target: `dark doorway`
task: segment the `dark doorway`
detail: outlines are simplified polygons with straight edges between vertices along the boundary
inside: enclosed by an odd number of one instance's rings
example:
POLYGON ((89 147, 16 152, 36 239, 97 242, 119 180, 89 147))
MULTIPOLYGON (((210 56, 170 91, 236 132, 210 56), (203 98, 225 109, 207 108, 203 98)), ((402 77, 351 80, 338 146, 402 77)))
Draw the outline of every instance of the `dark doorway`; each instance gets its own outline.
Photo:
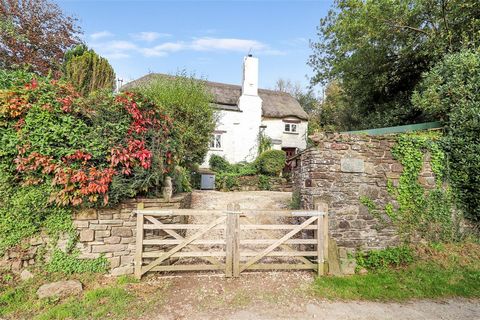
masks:
POLYGON ((289 175, 292 169, 291 165, 292 165, 291 161, 289 161, 289 159, 295 156, 297 148, 282 148, 283 151, 285 151, 287 160, 283 171, 284 176, 285 174, 289 175))
POLYGON ((286 152, 286 158, 288 159, 296 155, 296 148, 282 148, 282 150, 286 152))

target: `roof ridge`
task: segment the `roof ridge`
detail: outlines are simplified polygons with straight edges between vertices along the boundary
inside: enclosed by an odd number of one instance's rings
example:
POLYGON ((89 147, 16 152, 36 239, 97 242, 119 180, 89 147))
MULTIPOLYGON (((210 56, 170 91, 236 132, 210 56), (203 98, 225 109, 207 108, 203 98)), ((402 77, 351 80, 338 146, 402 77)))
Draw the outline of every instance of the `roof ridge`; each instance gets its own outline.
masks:
MULTIPOLYGON (((242 86, 237 84, 226 83, 202 79, 194 78, 196 80, 205 82, 207 84, 218 85, 228 87, 230 87, 241 90, 242 86)), ((271 93, 287 95, 288 95, 292 97, 294 96, 290 93, 283 91, 273 89, 259 88, 258 89, 259 93, 261 91, 265 93, 271 93)), ((153 72, 155 73, 150 73, 130 82, 135 82, 143 79, 153 75, 154 76, 179 77, 176 75, 172 75, 163 73, 159 73, 153 72)))

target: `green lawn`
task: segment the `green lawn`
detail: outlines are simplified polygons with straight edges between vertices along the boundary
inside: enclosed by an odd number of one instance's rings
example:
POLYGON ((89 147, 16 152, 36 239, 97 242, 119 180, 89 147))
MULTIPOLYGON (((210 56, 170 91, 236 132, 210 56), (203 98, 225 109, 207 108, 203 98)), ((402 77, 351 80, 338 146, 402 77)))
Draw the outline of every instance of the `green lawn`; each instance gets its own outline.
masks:
POLYGON ((479 255, 480 247, 475 244, 454 245, 430 247, 420 252, 416 261, 407 267, 396 269, 388 269, 372 272, 365 275, 357 275, 342 277, 318 277, 314 283, 314 290, 317 295, 328 299, 359 300, 399 301, 411 299, 459 297, 480 298, 480 266, 479 255))
POLYGON ((480 297, 480 269, 458 268, 450 268, 446 269, 433 263, 425 263, 423 264, 416 264, 401 270, 391 270, 381 271, 364 275, 355 275, 347 277, 323 277, 317 278, 314 284, 314 289, 317 295, 331 299, 380 300, 380 301, 399 300, 422 298, 465 297, 480 297))

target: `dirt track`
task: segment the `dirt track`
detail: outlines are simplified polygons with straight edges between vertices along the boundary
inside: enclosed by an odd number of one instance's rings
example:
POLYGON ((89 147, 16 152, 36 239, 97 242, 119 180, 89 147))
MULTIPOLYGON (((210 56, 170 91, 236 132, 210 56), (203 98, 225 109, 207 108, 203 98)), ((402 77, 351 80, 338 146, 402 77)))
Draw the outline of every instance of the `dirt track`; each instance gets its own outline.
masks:
MULTIPOLYGON (((156 289, 165 290, 164 298, 153 311, 141 318, 161 320, 186 319, 230 319, 241 320, 296 319, 363 320, 410 320, 425 319, 480 320, 480 301, 460 299, 433 301, 426 300, 403 303, 359 302, 324 301, 314 296, 312 291, 313 273, 309 272, 260 272, 256 273, 242 273, 242 277, 235 279, 227 279, 221 274, 175 274, 168 276, 152 275, 137 285, 139 290, 145 289, 151 291, 156 289)), ((226 209, 228 203, 238 202, 242 209, 258 209, 269 210, 286 208, 291 198, 291 193, 260 191, 262 192, 235 192, 197 191, 193 193, 192 207, 199 209, 226 209)))
POLYGON ((257 320, 284 319, 366 320, 418 320, 422 319, 441 320, 471 320, 480 319, 480 300, 453 299, 432 301, 428 300, 412 301, 404 303, 360 302, 355 301, 345 302, 338 301, 334 302, 316 298, 311 290, 313 275, 309 272, 266 272, 242 274, 240 279, 226 279, 220 275, 193 275, 149 278, 148 282, 139 285, 153 286, 160 285, 166 291, 165 300, 156 310, 147 314, 143 319, 169 320, 180 319, 204 320, 209 319, 257 320))

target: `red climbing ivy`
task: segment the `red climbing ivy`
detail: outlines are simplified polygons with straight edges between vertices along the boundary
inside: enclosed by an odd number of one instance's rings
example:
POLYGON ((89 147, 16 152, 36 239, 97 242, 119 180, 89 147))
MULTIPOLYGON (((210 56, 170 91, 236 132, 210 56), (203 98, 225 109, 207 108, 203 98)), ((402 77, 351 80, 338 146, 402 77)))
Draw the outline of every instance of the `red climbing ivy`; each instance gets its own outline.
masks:
POLYGON ((11 133, 3 136, 10 139, 9 145, 16 145, 18 150, 0 150, 0 156, 4 162, 6 155, 11 155, 17 182, 23 185, 49 184, 54 188, 49 200, 59 205, 108 204, 112 195, 115 203, 123 197, 151 191, 159 188, 165 174, 170 171, 175 163, 174 157, 176 144, 172 137, 173 124, 171 119, 160 111, 156 106, 138 94, 124 93, 115 96, 107 93, 100 93, 88 98, 81 97, 69 84, 44 78, 34 78, 23 85, 0 91, 0 123, 11 133))

